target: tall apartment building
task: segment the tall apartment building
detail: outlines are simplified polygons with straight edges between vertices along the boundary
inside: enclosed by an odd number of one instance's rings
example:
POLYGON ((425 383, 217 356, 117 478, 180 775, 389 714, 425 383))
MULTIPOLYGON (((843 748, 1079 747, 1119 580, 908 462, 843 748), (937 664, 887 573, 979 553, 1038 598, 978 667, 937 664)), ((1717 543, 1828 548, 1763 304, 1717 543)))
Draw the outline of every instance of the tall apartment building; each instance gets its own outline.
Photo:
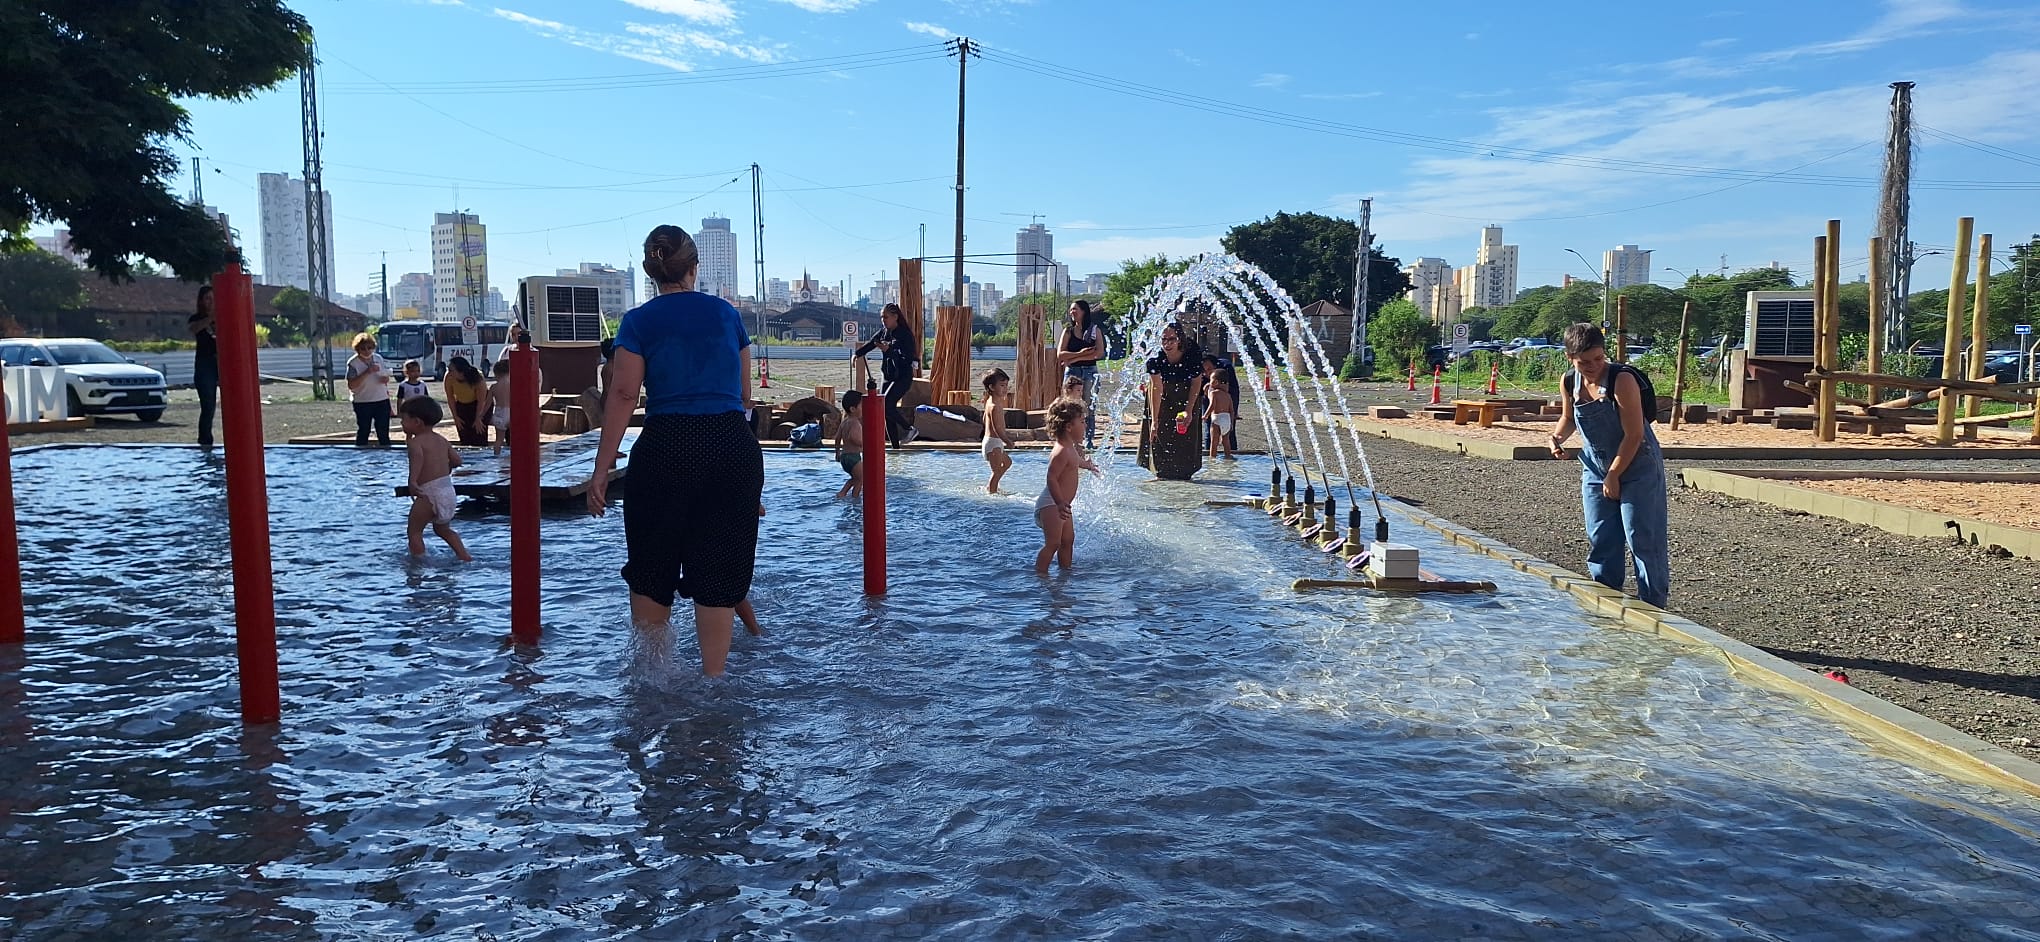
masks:
POLYGON ((405 273, 389 288, 391 317, 398 317, 398 312, 408 309, 414 312, 411 316, 431 318, 433 311, 434 280, 430 273, 405 273))
POLYGON ((1619 246, 1604 253, 1603 267, 1611 289, 1619 289, 1633 285, 1650 283, 1652 274, 1651 261, 1651 250, 1642 250, 1633 244, 1619 246))
POLYGON ((769 309, 786 310, 792 306, 792 286, 783 279, 773 278, 768 278, 766 284, 764 293, 765 303, 769 309))
POLYGON ((1518 246, 1502 244, 1502 229, 1497 226, 1483 227, 1481 244, 1474 264, 1457 269, 1455 280, 1461 304, 1465 307, 1480 307, 1490 309, 1506 306, 1516 299, 1518 279, 1518 246))
MULTIPOLYGON (((1054 264, 1053 235, 1043 224, 1035 223, 1017 232, 1015 243, 1015 294, 1029 293, 1029 278, 1050 271, 1054 264)), ((1065 267, 1064 282, 1068 278, 1065 267)))
POLYGON ((472 315, 479 318, 487 315, 486 302, 488 283, 486 228, 474 213, 436 213, 431 231, 434 282, 433 318, 443 320, 456 320, 472 315))
POLYGON ((1106 290, 1111 275, 1107 273, 1092 273, 1085 276, 1081 293, 1088 295, 1102 295, 1106 290))
MULTIPOLYGON (((306 209, 307 191, 305 180, 292 178, 288 173, 258 173, 259 211, 262 249, 261 284, 275 286, 289 286, 311 291, 308 254, 306 209)), ((329 275, 334 271, 332 192, 322 193, 325 222, 324 266, 329 275)))
POLYGON ((700 258, 696 290, 732 300, 739 296, 737 244, 729 219, 711 215, 702 220, 701 228, 694 236, 700 258))
POLYGON ((1411 287, 1409 296, 1418 309, 1435 323, 1442 325, 1456 321, 1458 313, 1456 308, 1447 312, 1441 302, 1449 293, 1446 289, 1452 284, 1455 274, 1445 259, 1423 256, 1403 269, 1409 279, 1411 287))
POLYGON ((1051 263, 1021 279, 1021 293, 1070 295, 1071 284, 1068 266, 1061 263, 1051 263))
MULTIPOLYGON (((600 302, 601 313, 610 318, 620 317, 636 305, 635 268, 618 269, 603 263, 582 262, 574 269, 558 269, 557 276, 581 276, 597 284, 600 289, 600 302)), ((697 288, 707 291, 697 280, 697 288)))

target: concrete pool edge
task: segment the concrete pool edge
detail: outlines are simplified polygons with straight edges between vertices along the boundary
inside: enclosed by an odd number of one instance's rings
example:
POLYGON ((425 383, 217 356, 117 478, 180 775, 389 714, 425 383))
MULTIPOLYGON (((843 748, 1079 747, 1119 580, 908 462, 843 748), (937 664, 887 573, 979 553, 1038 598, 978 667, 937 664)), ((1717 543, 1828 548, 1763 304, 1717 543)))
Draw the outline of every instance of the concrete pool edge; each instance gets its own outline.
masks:
POLYGON ((1683 617, 1661 609, 1431 513, 1397 501, 1398 511, 1453 543, 1509 564, 1512 568, 1543 579, 1573 595, 1586 610, 1614 619, 1621 628, 1715 650, 1739 678, 1800 698, 1847 725, 1888 744, 1929 768, 2040 798, 2040 763, 1820 674, 1683 617))
POLYGON ((1684 486, 1787 509, 1848 521, 1919 539, 1947 540, 1952 529, 1957 540, 1976 546, 1992 546, 2026 559, 2040 559, 2040 531, 1796 486, 1792 480, 1866 479, 2032 483, 2040 479, 2035 472, 1968 472, 1829 469, 1686 469, 1677 472, 1684 486))

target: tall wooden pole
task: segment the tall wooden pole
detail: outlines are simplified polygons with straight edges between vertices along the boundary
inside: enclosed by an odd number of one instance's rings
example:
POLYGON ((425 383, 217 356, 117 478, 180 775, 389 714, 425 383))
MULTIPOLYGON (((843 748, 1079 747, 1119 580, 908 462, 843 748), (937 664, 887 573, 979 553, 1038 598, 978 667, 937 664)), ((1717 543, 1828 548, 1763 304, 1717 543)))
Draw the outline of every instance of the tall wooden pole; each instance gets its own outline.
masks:
MULTIPOLYGON (((1826 235, 1814 237, 1813 246, 1813 271, 1810 285, 1814 293, 1813 311, 1815 335, 1812 353, 1813 365, 1816 372, 1828 369, 1830 365, 1825 361, 1826 297, 1828 283, 1827 270, 1828 253, 1826 235)), ((1814 405, 1818 416, 1819 395, 1817 389, 1814 394, 1814 405)), ((1818 418, 1816 424, 1816 435, 1818 435, 1818 418)), ((1824 378, 1821 385, 1827 385, 1824 378)))
MULTIPOLYGON (((1883 295, 1886 275, 1883 242, 1882 237, 1874 236, 1869 241, 1869 274, 1868 359, 1867 372, 1877 374, 1882 372, 1884 345, 1884 311, 1885 299, 1883 295)), ((1872 384, 1868 388, 1867 401, 1875 403, 1881 401, 1879 386, 1872 384)))
MULTIPOLYGON (((1951 286, 1948 298, 1942 360, 1942 380, 1954 380, 1960 376, 1959 351, 1961 344, 1962 320, 1961 316, 1968 273, 1974 217, 1960 217, 1958 221, 1958 233, 1951 277, 1951 286)), ((1937 443, 1942 446, 1953 445, 1958 396, 1943 386, 1937 414, 1937 443)))
MULTIPOLYGON (((1819 363, 1830 372, 1838 368, 1840 323, 1838 297, 1840 280, 1839 265, 1840 219, 1829 219, 1827 226, 1824 266, 1826 277, 1823 293, 1824 308, 1820 313, 1824 329, 1818 332, 1821 346, 1818 356, 1819 363)), ((1816 437, 1820 442, 1833 442, 1836 436, 1836 383, 1824 382, 1819 385, 1816 406, 1816 437)))
POLYGON ((1688 355, 1688 339, 1693 304, 1687 300, 1683 306, 1678 340, 1675 373, 1673 402, 1670 426, 1673 430, 1679 429, 1682 423, 1683 397, 1688 355))
POLYGON ((966 37, 958 37, 950 42, 959 59, 958 109, 954 265, 952 306, 963 306, 966 302, 964 291, 964 218, 965 98, 967 62, 976 52, 976 45, 966 37))
POLYGON ((1906 309, 1912 253, 1909 231, 1909 194, 1913 130, 1911 103, 1912 82, 1893 82, 1878 223, 1883 252, 1879 257, 1884 262, 1886 279, 1883 313, 1887 319, 1886 343, 1895 351, 1907 345, 1906 309))
MULTIPOLYGON (((1986 368, 1986 340, 1988 333, 1989 283, 1991 259, 1992 235, 1987 233, 1980 235, 1977 262, 1977 277, 1973 304, 1968 377, 1973 380, 1983 380, 1986 368)), ((1973 395, 1965 397, 1964 416, 1974 417, 1979 414, 1983 400, 1980 396, 1973 395)))

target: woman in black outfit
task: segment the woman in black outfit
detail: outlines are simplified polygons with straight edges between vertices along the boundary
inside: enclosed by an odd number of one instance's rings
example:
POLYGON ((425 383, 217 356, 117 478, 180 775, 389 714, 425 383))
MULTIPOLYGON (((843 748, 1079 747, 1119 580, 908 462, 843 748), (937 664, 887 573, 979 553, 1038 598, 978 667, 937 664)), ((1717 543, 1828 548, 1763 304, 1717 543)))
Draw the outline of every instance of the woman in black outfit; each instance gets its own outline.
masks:
POLYGON ((197 442, 201 447, 210 448, 214 445, 213 428, 220 376, 217 347, 213 286, 207 285, 198 289, 195 312, 187 321, 195 342, 193 386, 200 402, 197 442))
POLYGON ((875 348, 882 351, 882 374, 885 384, 882 389, 888 428, 888 436, 894 449, 898 449, 916 436, 912 420, 901 412, 900 403, 910 389, 920 357, 920 343, 905 321, 898 303, 889 303, 882 310, 883 327, 879 333, 855 351, 858 385, 865 384, 868 369, 865 362, 866 356, 875 348))
POLYGON ((1201 350, 1177 321, 1163 327, 1161 335, 1161 351, 1146 362, 1148 403, 1150 416, 1151 468, 1159 479, 1188 480, 1202 465, 1202 421, 1199 401, 1204 382, 1201 350), (1180 412, 1185 417, 1179 433, 1177 417, 1180 412))

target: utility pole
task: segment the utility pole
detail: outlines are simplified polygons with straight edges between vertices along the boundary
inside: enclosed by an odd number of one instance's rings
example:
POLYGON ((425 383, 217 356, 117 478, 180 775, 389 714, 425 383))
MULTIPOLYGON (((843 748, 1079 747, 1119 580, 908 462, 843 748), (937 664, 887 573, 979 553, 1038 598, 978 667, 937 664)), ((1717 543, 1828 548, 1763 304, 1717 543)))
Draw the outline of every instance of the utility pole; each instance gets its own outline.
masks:
POLYGON ((1884 334, 1888 353, 1906 348, 1907 303, 1914 249, 1909 237, 1909 195, 1913 145, 1913 130, 1911 96, 1914 82, 1893 82, 1887 144, 1878 216, 1878 233, 1889 256, 1886 269, 1894 274, 1888 285, 1884 308, 1887 324, 1884 334))
POLYGON ((331 400, 335 398, 331 342, 324 315, 331 296, 330 272, 327 263, 326 218, 322 180, 321 129, 317 109, 318 95, 316 83, 317 54, 314 41, 300 69, 303 148, 303 181, 305 201, 308 290, 311 296, 307 326, 312 353, 314 399, 331 400))
POLYGON ((1358 243, 1356 249, 1354 306, 1351 353, 1359 354, 1362 365, 1366 363, 1367 305, 1372 236, 1371 229, 1371 199, 1362 199, 1360 203, 1358 243))
POLYGON ((754 163, 750 167, 753 181, 754 245, 754 277, 757 305, 757 320, 755 337, 761 344, 765 336, 767 303, 764 244, 764 224, 762 218, 762 193, 761 170, 758 164, 754 163))
POLYGON ((191 203, 203 210, 203 196, 201 162, 202 157, 194 156, 192 160, 192 174, 191 203))
POLYGON ((977 55, 979 46, 967 37, 956 37, 945 45, 959 57, 956 197, 953 303, 960 306, 964 295, 964 208, 965 112, 966 70, 969 59, 977 55))
POLYGON ((382 318, 387 321, 391 315, 387 277, 387 269, 386 252, 383 252, 379 280, 382 318))

